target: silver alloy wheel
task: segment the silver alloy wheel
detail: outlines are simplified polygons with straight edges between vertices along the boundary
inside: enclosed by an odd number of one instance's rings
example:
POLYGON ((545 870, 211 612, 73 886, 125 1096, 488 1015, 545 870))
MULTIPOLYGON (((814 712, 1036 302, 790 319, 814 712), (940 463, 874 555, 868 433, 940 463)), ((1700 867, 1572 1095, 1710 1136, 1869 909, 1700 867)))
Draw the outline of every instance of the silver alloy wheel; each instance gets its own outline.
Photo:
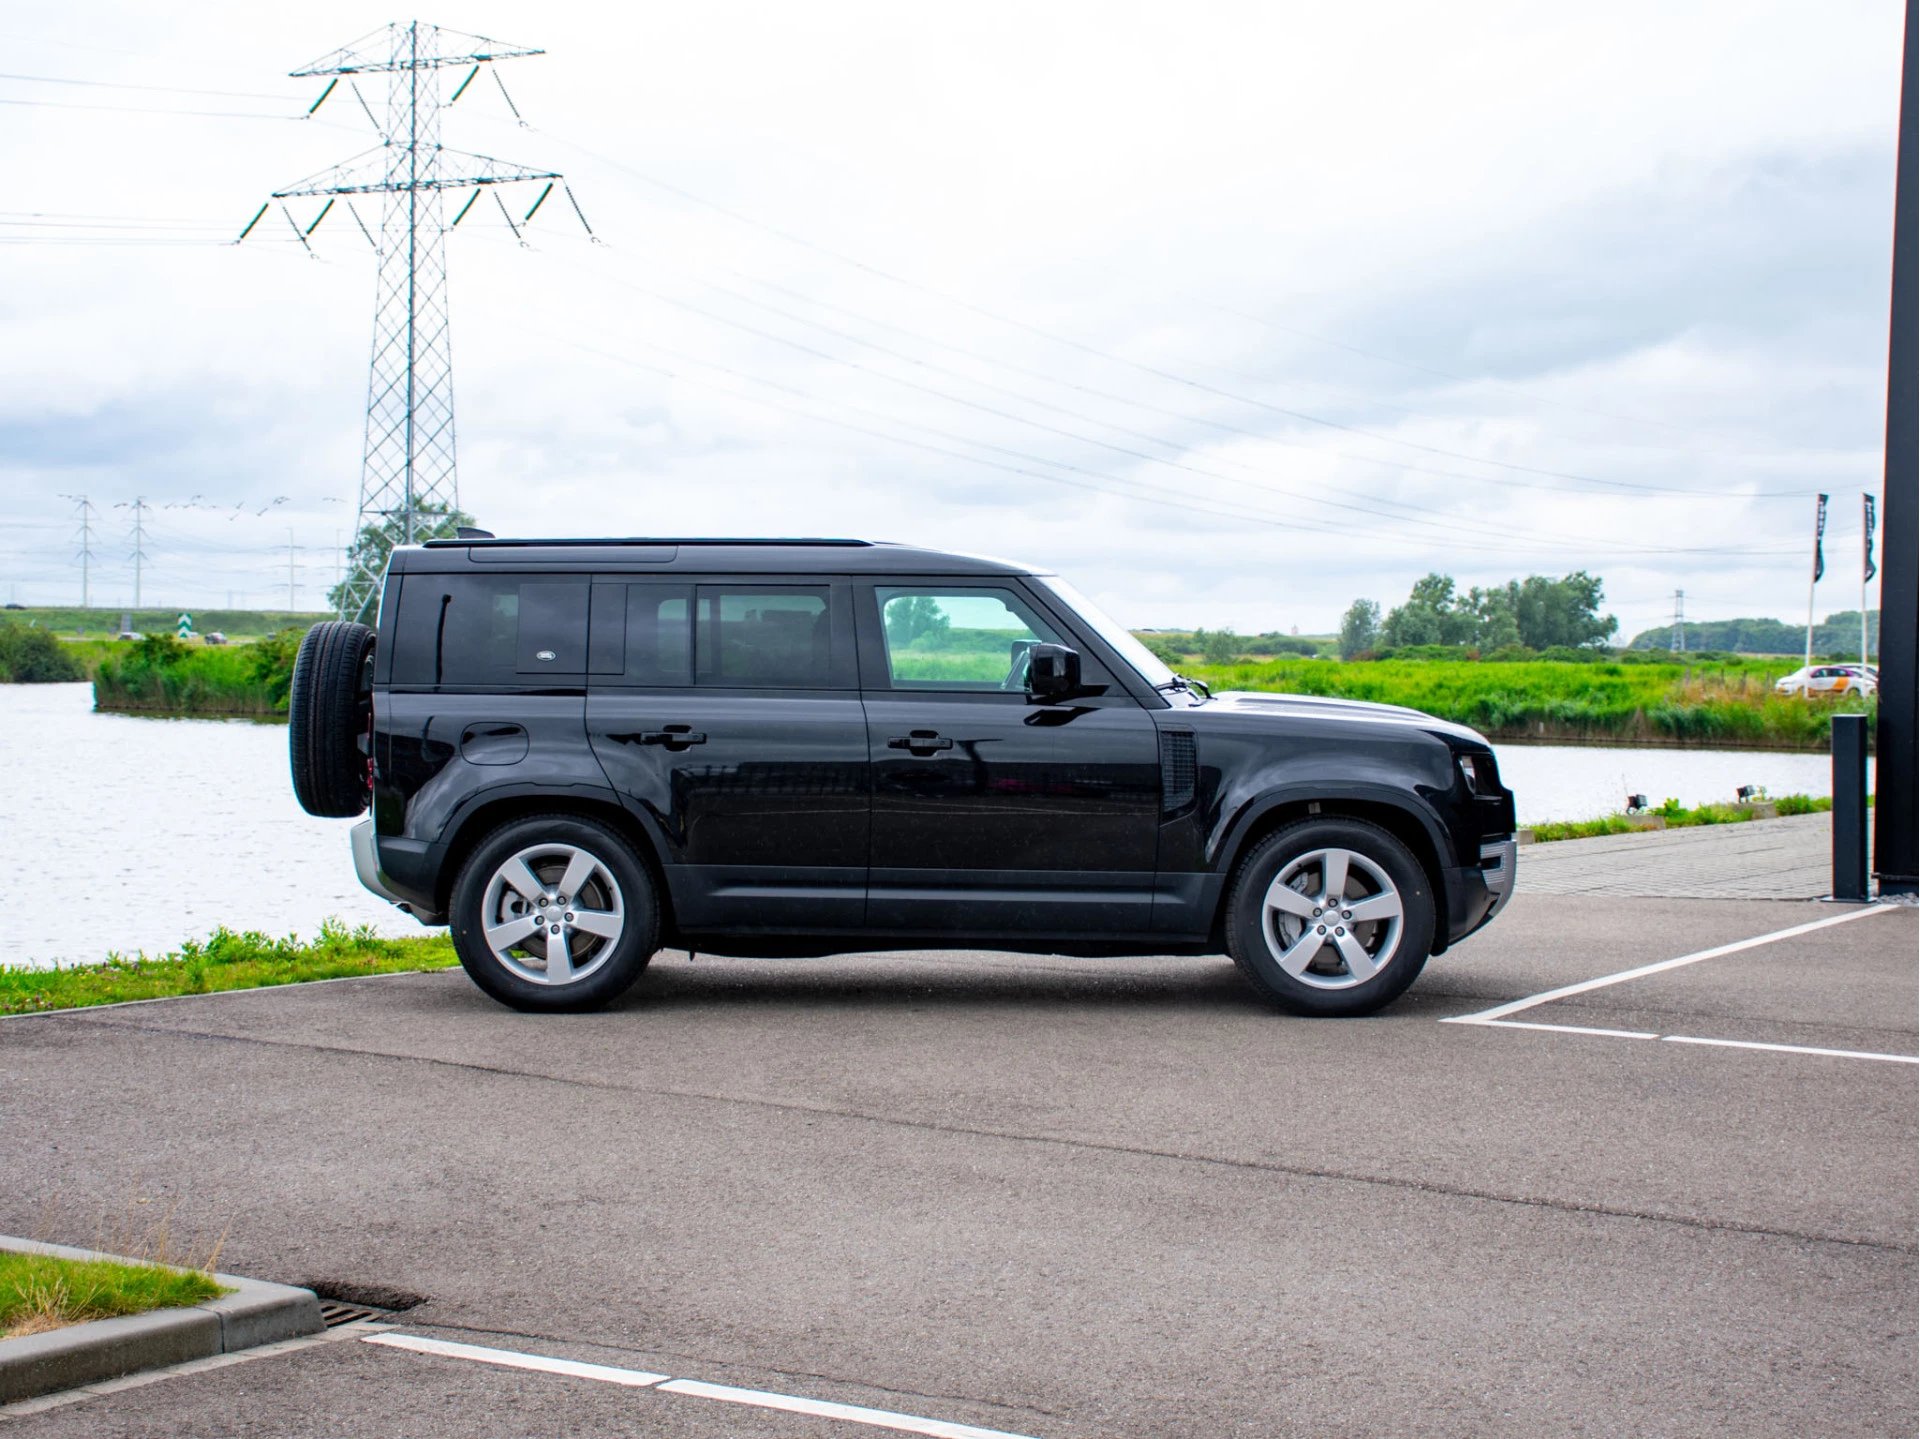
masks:
POLYGON ((1396 886, 1380 865, 1357 851, 1332 847, 1307 852, 1289 861, 1271 883, 1263 903, 1262 932, 1271 955, 1287 974, 1303 983, 1322 989, 1348 989, 1372 979, 1391 961, 1398 948, 1404 920, 1404 904, 1396 886))
POLYGON ((526 847, 501 864, 489 880, 482 898, 481 928, 489 953, 514 977, 540 986, 562 986, 583 980, 604 966, 624 931, 626 918, 621 889, 606 863, 586 849, 563 842, 526 847))

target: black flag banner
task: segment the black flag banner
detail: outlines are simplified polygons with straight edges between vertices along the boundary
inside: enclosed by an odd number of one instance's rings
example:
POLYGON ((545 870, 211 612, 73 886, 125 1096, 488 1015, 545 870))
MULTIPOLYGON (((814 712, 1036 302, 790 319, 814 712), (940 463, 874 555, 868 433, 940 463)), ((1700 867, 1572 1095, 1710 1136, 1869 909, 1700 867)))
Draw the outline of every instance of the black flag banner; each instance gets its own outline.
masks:
POLYGON ((1822 545, 1827 516, 1828 494, 1822 492, 1818 497, 1814 554, 1813 580, 1817 582, 1824 576, 1824 558, 1822 545))
POLYGON ((1864 581, 1872 581, 1877 576, 1877 567, 1874 560, 1873 545, 1876 526, 1876 501, 1872 493, 1863 494, 1864 508, 1864 581))

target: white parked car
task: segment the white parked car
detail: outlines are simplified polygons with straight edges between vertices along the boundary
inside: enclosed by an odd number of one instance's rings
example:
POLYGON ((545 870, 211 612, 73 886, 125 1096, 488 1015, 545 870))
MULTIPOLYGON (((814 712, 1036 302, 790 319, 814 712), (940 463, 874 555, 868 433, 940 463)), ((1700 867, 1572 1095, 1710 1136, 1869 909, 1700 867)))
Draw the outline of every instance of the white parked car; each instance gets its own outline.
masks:
POLYGON ((1834 696, 1851 693, 1872 694, 1877 688, 1877 670, 1872 667, 1842 664, 1827 664, 1801 668, 1777 681, 1775 687, 1776 693, 1783 695, 1834 696))

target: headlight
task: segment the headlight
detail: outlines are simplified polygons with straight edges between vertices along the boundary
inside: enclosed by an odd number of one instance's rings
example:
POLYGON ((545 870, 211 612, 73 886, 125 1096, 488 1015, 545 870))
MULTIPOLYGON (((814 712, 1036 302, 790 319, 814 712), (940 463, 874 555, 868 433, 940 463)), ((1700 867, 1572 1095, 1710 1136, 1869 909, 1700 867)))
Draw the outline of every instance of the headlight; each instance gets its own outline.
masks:
POLYGON ((1456 762, 1469 793, 1475 795, 1492 795, 1500 789, 1500 783, 1494 758, 1490 753, 1470 752, 1456 753, 1456 762))

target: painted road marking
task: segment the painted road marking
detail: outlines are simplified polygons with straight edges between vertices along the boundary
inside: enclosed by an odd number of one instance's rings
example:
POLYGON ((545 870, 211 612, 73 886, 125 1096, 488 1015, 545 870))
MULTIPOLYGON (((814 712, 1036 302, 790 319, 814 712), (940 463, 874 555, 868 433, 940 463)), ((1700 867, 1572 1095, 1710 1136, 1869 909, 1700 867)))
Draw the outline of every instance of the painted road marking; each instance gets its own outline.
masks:
POLYGON ((1503 1004, 1487 1010, 1441 1021, 1449 1023, 1483 1024, 1494 1022, 1533 1007, 1639 978, 1750 949, 1857 920, 1881 912, 1902 912, 1903 906, 1875 905, 1724 945, 1573 984, 1503 1004))
POLYGON ((1920 1057, 1895 1054, 1846 1050, 1782 1044, 1674 1035, 1660 1036, 1669 1042, 1803 1054, 1819 1056, 1852 1058, 1920 1065, 1920 1057))
POLYGON ((670 1376, 641 1371, 395 1333, 365 1336, 364 1342, 450 1358, 464 1359, 505 1367, 557 1374, 632 1387, 648 1387, 662 1384, 670 1376))
POLYGON ((675 1378, 660 1386, 661 1391, 767 1408, 931 1436, 937 1439, 1026 1439, 1003 1431, 863 1407, 675 1378))
POLYGON ((933 1439, 1032 1439, 1025 1435, 903 1413, 686 1379, 676 1379, 661 1374, 397 1333, 364 1335, 364 1342, 421 1353, 640 1388, 654 1388, 658 1392, 759 1407, 929 1436, 933 1439))
POLYGON ((1874 913, 1897 910, 1901 906, 1875 905, 1743 940, 1562 987, 1471 1014, 1446 1018, 1441 1023, 1689 1044, 1760 1051, 1920 1065, 1920 1057, 1895 1054, 1601 1028, 1515 1020, 1507 1017, 1550 1002, 1707 960, 1725 956, 1863 918, 1874 913))

